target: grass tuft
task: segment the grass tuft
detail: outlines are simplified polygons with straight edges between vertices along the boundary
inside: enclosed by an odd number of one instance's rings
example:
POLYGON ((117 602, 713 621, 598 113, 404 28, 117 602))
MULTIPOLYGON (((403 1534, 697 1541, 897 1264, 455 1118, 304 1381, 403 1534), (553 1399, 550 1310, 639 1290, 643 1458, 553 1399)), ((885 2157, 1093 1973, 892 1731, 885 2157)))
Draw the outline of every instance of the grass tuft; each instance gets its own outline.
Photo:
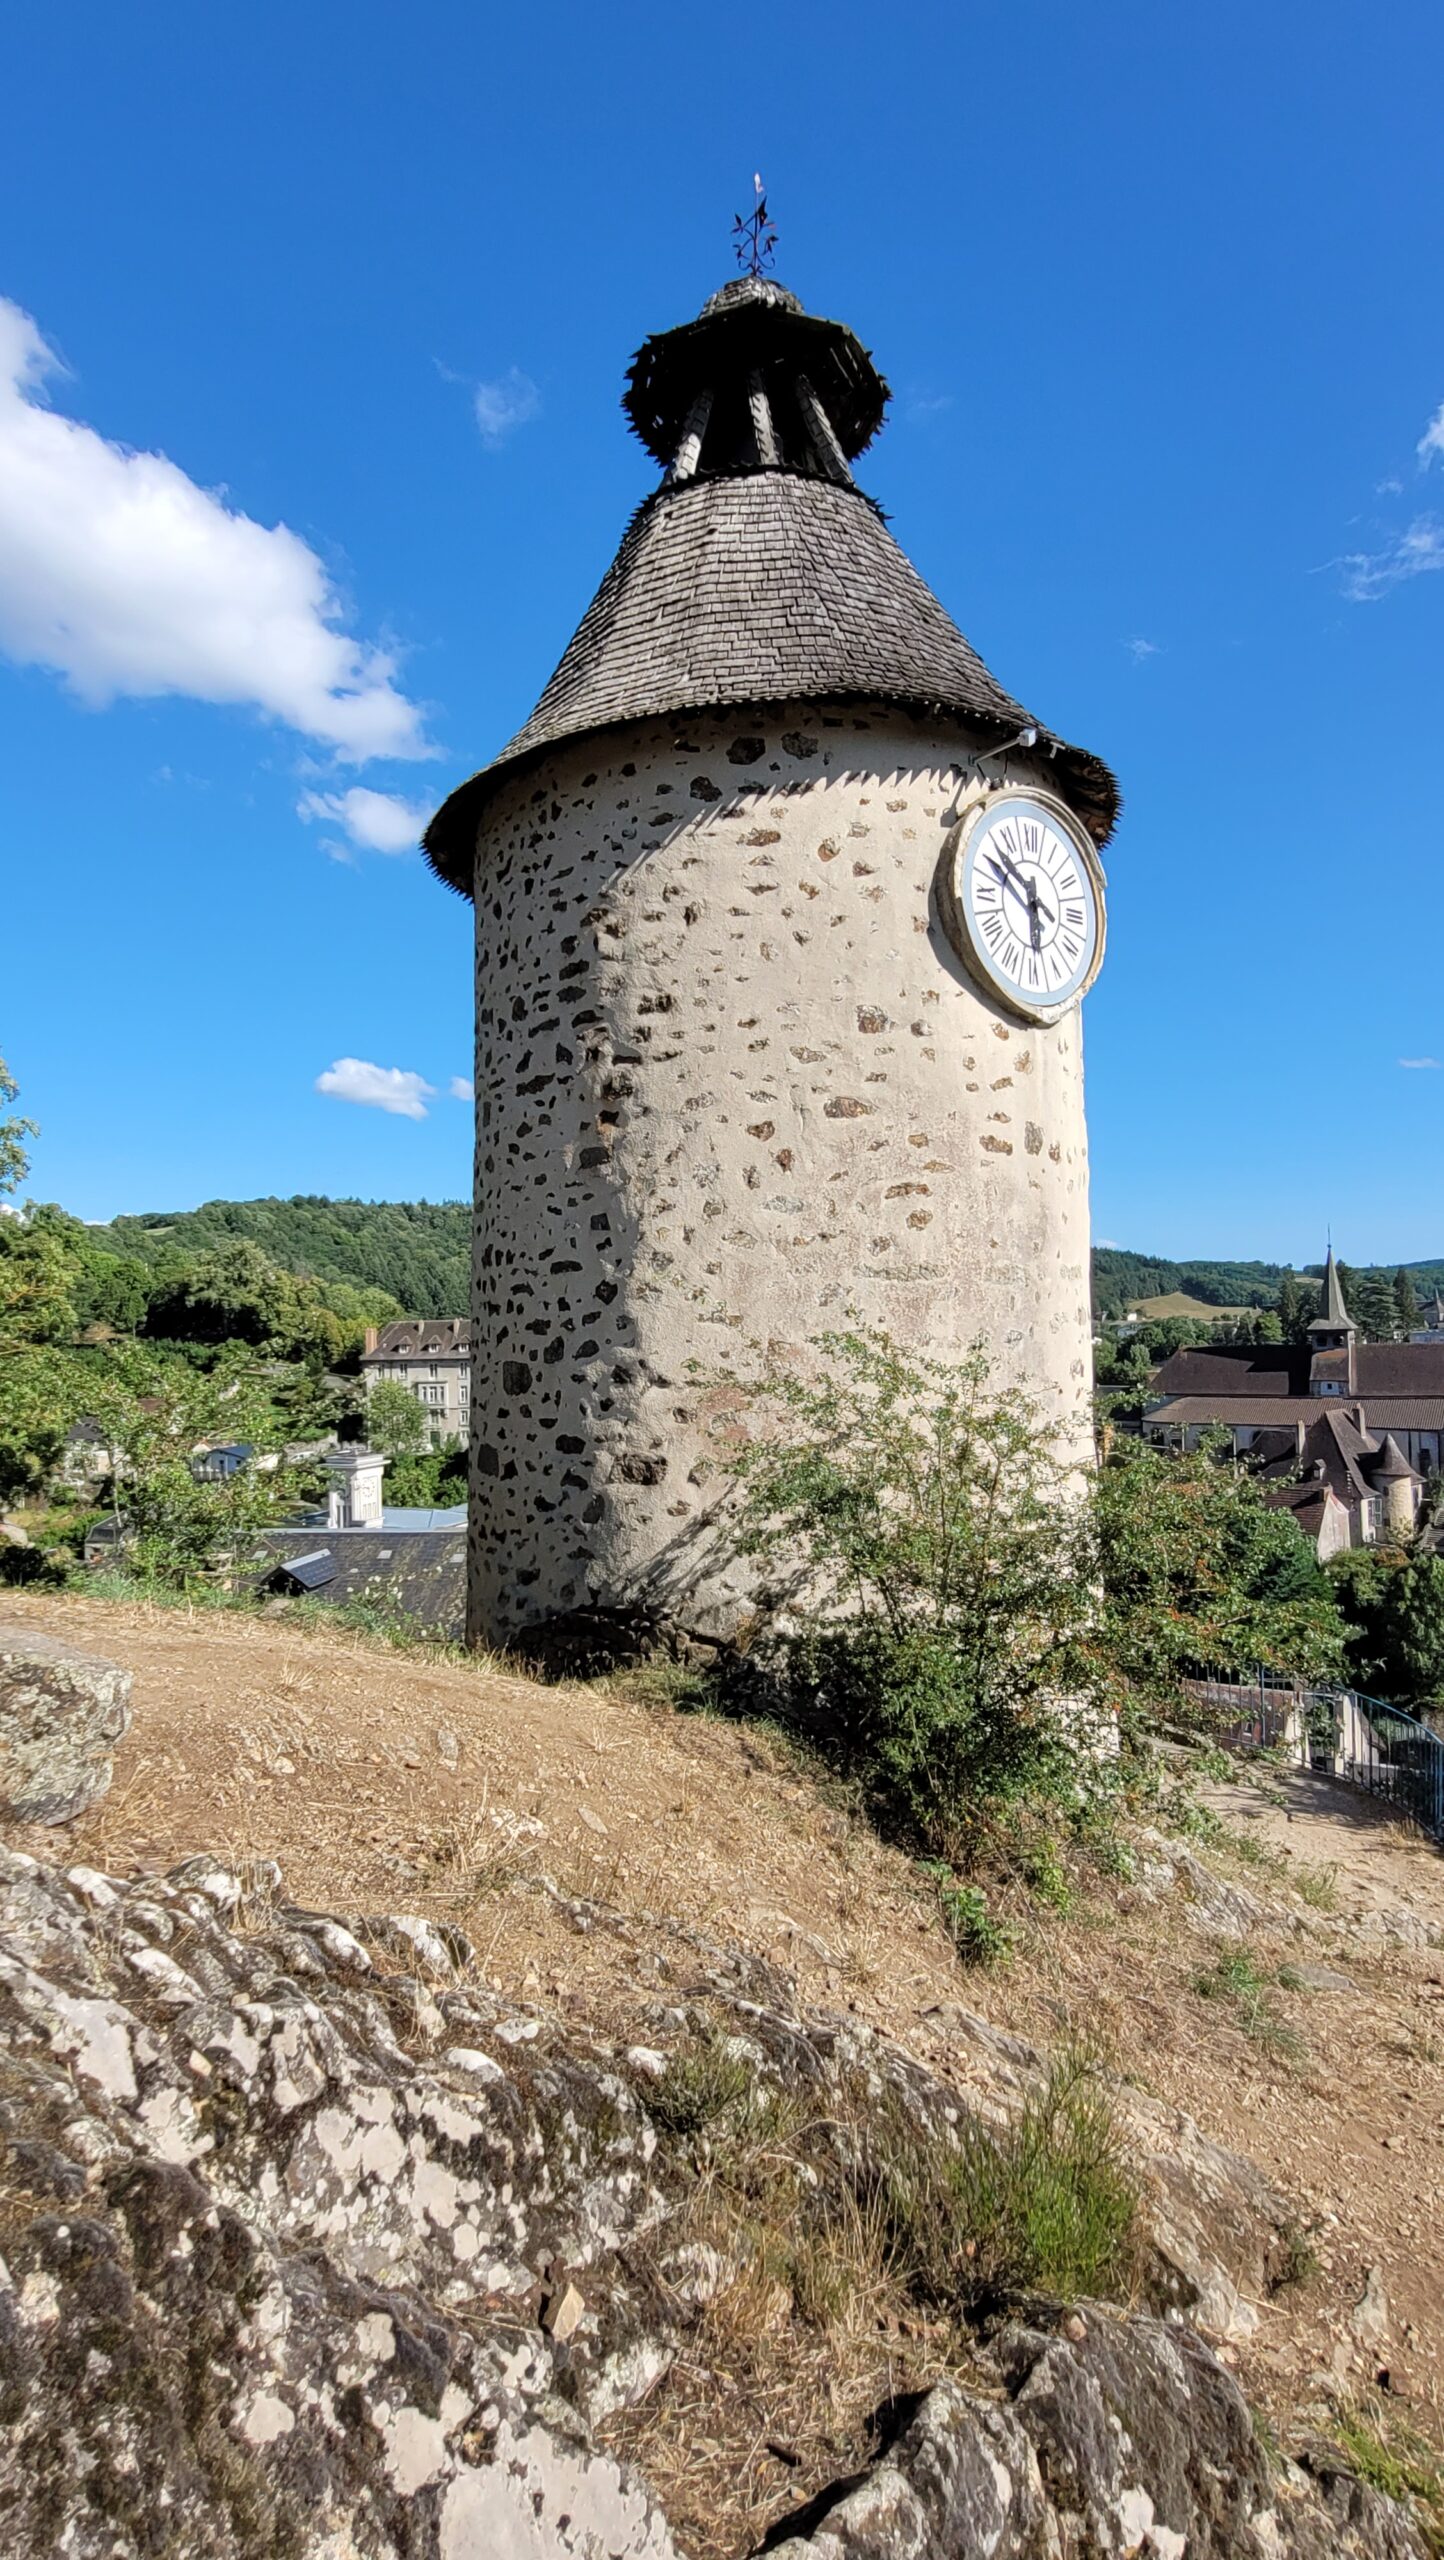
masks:
POLYGON ((1240 1947, 1219 1956, 1212 1966, 1194 1975, 1191 1986, 1199 1997, 1225 2002, 1232 2008, 1236 2023, 1249 2038, 1284 2061, 1300 2062, 1306 2052, 1302 2037, 1279 2013, 1270 1995, 1270 1985, 1285 1981, 1289 1968, 1268 1975, 1248 1950, 1240 1947))
POLYGON ((642 2088, 643 2101, 654 2122, 665 2132, 686 2140, 708 2130, 746 2103, 752 2092, 754 2075, 745 2060, 729 2052, 720 2040, 701 2038, 672 2054, 661 2079, 642 2088))
POLYGON ((1337 2441, 1353 2473, 1369 2486, 1413 2510, 1432 2560, 1440 2560, 1444 2552, 1444 2470, 1436 2454, 1397 2413, 1379 2410, 1376 2415, 1357 2405, 1340 2413, 1336 2421, 1337 2441))
POLYGON ((1332 1862, 1318 1867, 1302 1866, 1290 1868, 1289 1880, 1298 1896, 1312 1907, 1325 1912, 1336 1911, 1339 1900, 1339 1867, 1332 1862))
POLYGON ((890 2263, 920 2298, 952 2307, 983 2290, 1008 2294, 1039 2288, 1067 2296, 1128 2293, 1137 2263, 1138 2190, 1125 2169, 1113 2107, 1090 2059, 1074 2052, 1056 2060, 1042 2089, 1006 2128, 995 2131, 970 2118, 955 2149, 893 2129, 884 2135, 875 2157, 890 2263))

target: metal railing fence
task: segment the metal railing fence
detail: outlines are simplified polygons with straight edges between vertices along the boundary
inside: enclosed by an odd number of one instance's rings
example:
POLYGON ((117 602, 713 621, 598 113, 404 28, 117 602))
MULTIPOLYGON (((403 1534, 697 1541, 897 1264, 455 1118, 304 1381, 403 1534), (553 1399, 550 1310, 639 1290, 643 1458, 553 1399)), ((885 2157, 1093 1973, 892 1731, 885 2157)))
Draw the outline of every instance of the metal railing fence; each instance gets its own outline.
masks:
POLYGON ((1380 1801, 1444 1845, 1444 1740, 1420 1719, 1393 1705, 1348 1687, 1308 1687, 1256 1666, 1252 1672, 1208 1673, 1185 1683, 1191 1695, 1217 1716, 1228 1715, 1229 1723, 1219 1738, 1230 1748, 1274 1748, 1299 1765, 1331 1776, 1380 1801))

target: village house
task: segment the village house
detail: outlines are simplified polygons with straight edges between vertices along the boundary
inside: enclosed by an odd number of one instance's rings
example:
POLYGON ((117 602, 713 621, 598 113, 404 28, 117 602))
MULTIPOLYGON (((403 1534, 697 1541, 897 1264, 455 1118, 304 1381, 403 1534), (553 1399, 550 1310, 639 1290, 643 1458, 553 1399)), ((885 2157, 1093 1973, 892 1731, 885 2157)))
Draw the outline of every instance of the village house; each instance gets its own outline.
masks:
POLYGON ((416 1398, 427 1416, 433 1448, 454 1440, 464 1445, 469 1437, 471 1330, 468 1318, 401 1319, 382 1328, 368 1327, 361 1366, 368 1390, 384 1380, 404 1384, 416 1398))
POLYGON ((257 1589, 281 1600, 308 1598, 332 1604, 371 1602, 448 1638, 460 1635, 464 1608, 466 1504, 444 1508, 394 1507, 384 1502, 385 1455, 349 1444, 329 1450, 324 1460, 329 1483, 325 1504, 280 1527, 262 1532, 256 1544, 257 1589))
POLYGON ((1362 1344, 1344 1300, 1332 1251, 1327 1258, 1320 1308, 1304 1345, 1210 1346, 1179 1350, 1161 1365, 1143 1419, 1143 1435, 1160 1447, 1194 1448, 1205 1431, 1222 1427, 1230 1433, 1235 1455, 1246 1455, 1271 1487, 1271 1500, 1292 1512, 1325 1557, 1343 1548, 1409 1534, 1417 1520, 1426 1478, 1439 1470, 1444 1443, 1444 1321, 1426 1326, 1404 1343, 1362 1344))

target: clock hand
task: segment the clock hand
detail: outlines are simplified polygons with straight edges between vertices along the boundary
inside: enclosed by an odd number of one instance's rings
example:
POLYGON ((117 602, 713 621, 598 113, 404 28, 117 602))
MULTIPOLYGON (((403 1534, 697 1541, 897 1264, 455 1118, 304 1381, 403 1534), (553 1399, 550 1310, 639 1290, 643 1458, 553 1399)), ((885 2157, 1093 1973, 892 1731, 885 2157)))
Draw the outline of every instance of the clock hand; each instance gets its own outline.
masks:
POLYGON ((1031 911, 1036 911, 1047 924, 1055 921, 1054 913, 1040 903, 1036 882, 1028 878, 1006 854, 1000 859, 990 851, 989 862, 999 880, 1005 888, 1013 888, 1024 897, 1031 911))

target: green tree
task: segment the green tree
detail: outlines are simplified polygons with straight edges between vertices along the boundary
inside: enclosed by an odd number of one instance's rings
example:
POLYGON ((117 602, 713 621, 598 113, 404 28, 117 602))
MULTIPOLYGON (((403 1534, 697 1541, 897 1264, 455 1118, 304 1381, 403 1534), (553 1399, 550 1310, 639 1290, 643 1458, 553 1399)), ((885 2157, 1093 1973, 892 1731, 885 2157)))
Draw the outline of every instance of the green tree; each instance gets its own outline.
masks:
POLYGON ((1372 1342, 1387 1342, 1394 1339, 1398 1321, 1394 1288, 1382 1272, 1370 1271, 1355 1277, 1352 1294, 1346 1301, 1365 1339, 1372 1342))
POLYGON ((386 1480, 386 1500, 391 1505, 420 1508, 450 1508, 467 1500, 468 1466, 466 1453, 454 1438, 445 1446, 420 1455, 399 1457, 390 1464, 386 1480))
POLYGON ((1396 1271, 1393 1283, 1393 1294, 1396 1329, 1400 1337, 1407 1340, 1409 1334, 1418 1324, 1419 1313, 1417 1296, 1411 1276, 1406 1268, 1400 1267, 1396 1271))
POLYGON ((62 1228, 41 1213, 29 1211, 0 1218, 0 1354, 11 1354, 25 1347, 72 1338, 76 1328, 76 1261, 62 1228))
POLYGON ((1347 1628, 1346 1660, 1349 1679, 1361 1690, 1414 1713, 1444 1703, 1444 1559, 1429 1553, 1377 1547, 1351 1551, 1335 1560, 1329 1570, 1347 1628))
POLYGON ((85 1358, 67 1347, 23 1342, 11 1345, 0 1344, 0 1501, 20 1499, 41 1490, 61 1457, 70 1427, 85 1415, 89 1366, 85 1358))
POLYGON ((295 1493, 286 1468, 265 1469, 253 1462, 215 1481, 195 1469, 198 1442, 250 1442, 256 1458, 276 1450, 278 1435, 266 1384, 252 1357, 230 1348, 208 1372, 175 1355, 127 1344, 92 1353, 85 1400, 115 1458, 111 1505, 128 1530, 129 1556, 139 1574, 178 1589, 213 1580, 248 1562, 257 1532, 273 1521, 295 1493))
MULTIPOLYGON (((34 1121, 18 1116, 0 1117, 0 1195, 13 1193, 26 1178, 30 1161, 23 1141, 39 1133, 34 1121)), ((17 1098, 19 1088, 4 1059, 0 1056, 0 1106, 8 1105, 17 1098)))
POLYGON ((366 1427, 369 1444, 392 1460, 418 1456, 430 1446, 430 1426, 426 1413, 412 1391, 398 1380, 382 1380, 372 1389, 366 1407, 366 1427))
POLYGON ((1100 1639, 1111 1667, 1142 1703, 1176 1713, 1182 1680, 1207 1671, 1245 1669, 1256 1662, 1307 1679, 1319 1678, 1340 1665, 1343 1631, 1330 1586, 1311 1544, 1288 1513, 1269 1507, 1257 1478, 1229 1462, 1219 1440, 1184 1455, 1169 1455, 1141 1441, 1119 1439, 1099 1473, 1094 1501, 1103 1602, 1100 1639))

